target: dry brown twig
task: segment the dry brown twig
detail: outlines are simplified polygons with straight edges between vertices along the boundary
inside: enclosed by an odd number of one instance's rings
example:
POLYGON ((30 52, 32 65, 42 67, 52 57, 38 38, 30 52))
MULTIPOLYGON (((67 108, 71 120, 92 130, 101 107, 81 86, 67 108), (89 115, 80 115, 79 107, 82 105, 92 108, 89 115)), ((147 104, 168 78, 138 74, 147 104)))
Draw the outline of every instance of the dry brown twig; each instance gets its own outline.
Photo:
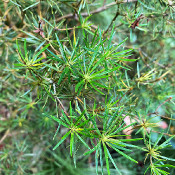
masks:
POLYGON ((57 96, 56 98, 55 96, 56 99, 59 103, 61 107, 66 115, 66 116, 70 116, 69 115, 65 109, 62 103, 57 96))
MULTIPOLYGON (((157 114, 156 115, 158 114, 158 109, 167 102, 171 100, 173 98, 171 97, 170 97, 162 103, 156 108, 155 112, 146 114, 149 116, 153 114, 157 114)), ((165 118, 164 116, 163 118, 165 118)))
POLYGON ((58 102, 66 115, 66 116, 70 116, 69 115, 66 110, 59 98, 56 96, 56 88, 55 83, 53 83, 54 95, 54 97, 58 102))
POLYGON ((166 100, 156 108, 155 113, 157 113, 158 109, 167 102, 171 100, 173 98, 171 97, 170 97, 166 100))
POLYGON ((119 11, 119 5, 116 13, 110 24, 104 33, 105 35, 107 33, 109 29, 112 25, 113 23, 120 14, 119 11))
POLYGON ((6 130, 5 134, 3 136, 0 141, 0 144, 5 140, 8 135, 10 131, 10 129, 6 130))
MULTIPOLYGON (((85 12, 80 14, 82 15, 80 16, 86 17, 90 15, 99 13, 104 11, 114 6, 115 5, 125 3, 137 2, 137 0, 121 0, 123 1, 119 0, 121 1, 116 0, 116 2, 113 2, 111 3, 98 8, 97 9, 92 11, 89 13, 85 12)), ((76 14, 74 14, 70 13, 70 14, 65 15, 57 19, 56 22, 58 22, 64 19, 72 18, 76 18, 74 19, 78 18, 76 14)))

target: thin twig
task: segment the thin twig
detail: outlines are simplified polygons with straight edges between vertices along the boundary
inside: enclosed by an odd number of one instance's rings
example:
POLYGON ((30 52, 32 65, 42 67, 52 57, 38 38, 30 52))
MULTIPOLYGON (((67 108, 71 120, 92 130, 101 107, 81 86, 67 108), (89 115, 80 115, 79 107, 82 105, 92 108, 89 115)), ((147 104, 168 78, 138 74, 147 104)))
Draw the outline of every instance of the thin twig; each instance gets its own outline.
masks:
POLYGON ((120 14, 119 11, 119 5, 116 13, 116 14, 112 20, 110 24, 104 33, 104 36, 106 34, 113 23, 119 15, 120 14))
POLYGON ((153 132, 166 135, 172 137, 170 136, 175 136, 167 133, 158 132, 160 131, 150 130, 153 132))
MULTIPOLYGON (((155 61, 152 61, 154 59, 151 58, 144 52, 139 48, 139 52, 143 59, 145 56, 147 58, 154 63, 161 67, 162 68, 167 69, 167 67, 155 61)), ((149 65, 148 64, 148 66, 149 66, 149 65)))
MULTIPOLYGON (((162 103, 156 108, 155 112, 146 114, 149 116, 153 114, 158 115, 158 109, 167 102, 171 100, 173 98, 171 97, 170 97, 162 103)), ((165 118, 164 116, 163 118, 165 118)))
MULTIPOLYGON (((73 30, 74 28, 77 29, 81 29, 79 28, 74 27, 72 28, 68 28, 60 29, 56 27, 54 29, 58 31, 62 31, 73 30)), ((96 30, 98 27, 97 26, 92 24, 91 27, 96 30)), ((78 18, 75 19, 78 20, 78 18)))
POLYGON ((170 118, 165 116, 161 116, 159 117, 164 118, 170 120, 174 120, 175 122, 175 119, 174 118, 170 118))
POLYGON ((53 83, 54 95, 55 98, 59 103, 61 107, 66 115, 66 116, 70 116, 69 115, 64 107, 62 103, 56 95, 56 90, 55 83, 53 83))
MULTIPOLYGON (((124 1, 119 1, 113 2, 111 3, 98 8, 95 10, 90 12, 90 16, 92 14, 96 14, 104 11, 108 9, 109 8, 110 8, 115 5, 124 3, 137 2, 137 0, 122 0, 124 1)), ((64 19, 73 18, 77 18, 77 15, 71 13, 69 14, 68 14, 57 19, 56 22, 60 21, 64 19)), ((85 17, 89 16, 89 13, 85 12, 80 14, 82 15, 81 16, 85 17)))
POLYGON ((0 144, 5 140, 8 135, 10 131, 10 129, 8 129, 5 133, 3 137, 1 138, 0 143, 0 144))
POLYGON ((70 116, 69 115, 66 111, 62 103, 59 99, 59 98, 55 96, 55 97, 59 103, 61 107, 66 115, 66 116, 70 116))
POLYGON ((173 97, 169 97, 168 99, 163 102, 163 103, 159 105, 155 111, 156 114, 158 110, 158 109, 167 102, 171 100, 172 98, 173 97))

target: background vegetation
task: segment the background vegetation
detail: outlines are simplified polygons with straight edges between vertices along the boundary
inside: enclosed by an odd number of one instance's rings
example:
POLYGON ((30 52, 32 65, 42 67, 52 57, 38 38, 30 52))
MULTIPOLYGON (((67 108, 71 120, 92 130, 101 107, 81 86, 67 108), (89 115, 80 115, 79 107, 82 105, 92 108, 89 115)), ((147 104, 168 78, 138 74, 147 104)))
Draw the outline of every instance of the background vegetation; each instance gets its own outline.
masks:
POLYGON ((0 58, 0 174, 58 174, 62 175, 89 174, 144 174, 175 174, 174 168, 175 152, 175 141, 173 137, 175 133, 174 96, 175 82, 174 78, 175 32, 175 3, 170 0, 127 0, 120 1, 100 0, 61 1, 53 0, 28 1, 18 0, 1 0, 0 5, 0 58))

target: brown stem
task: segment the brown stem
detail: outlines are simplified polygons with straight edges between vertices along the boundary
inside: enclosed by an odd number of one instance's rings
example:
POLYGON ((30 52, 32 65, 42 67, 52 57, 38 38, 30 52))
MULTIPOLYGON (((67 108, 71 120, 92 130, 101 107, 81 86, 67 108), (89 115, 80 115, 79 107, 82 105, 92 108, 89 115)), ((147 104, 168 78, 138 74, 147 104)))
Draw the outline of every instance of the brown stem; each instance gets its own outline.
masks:
MULTIPOLYGON (((122 0, 124 1, 119 1, 113 2, 111 3, 98 8, 97 9, 90 12, 90 15, 99 13, 104 11, 108 9, 109 8, 110 8, 115 5, 124 3, 133 2, 137 2, 137 0, 122 0)), ((56 22, 60 21, 64 19, 73 18, 77 18, 77 16, 71 13, 69 14, 68 14, 57 19, 56 22)), ((85 17, 89 16, 89 13, 85 12, 80 14, 82 15, 81 16, 85 17)))
POLYGON ((55 97, 59 103, 61 107, 66 115, 66 116, 70 116, 69 115, 66 111, 62 103, 59 99, 59 98, 55 96, 55 97))
POLYGON ((8 135, 10 131, 10 129, 8 129, 5 133, 3 137, 1 138, 0 143, 0 144, 5 140, 8 135))
POLYGON ((164 118, 170 120, 174 120, 175 122, 175 119, 174 118, 170 118, 165 116, 161 116, 159 117, 164 118))
POLYGON ((112 20, 106 31, 105 30, 104 35, 106 34, 113 23, 119 15, 120 14, 119 11, 119 5, 116 13, 116 14, 112 20))
POLYGON ((157 131, 152 130, 152 132, 153 132, 166 135, 172 137, 170 136, 174 136, 173 135, 166 133, 164 133, 157 131))
POLYGON ((167 102, 171 100, 173 98, 171 97, 170 97, 166 100, 156 108, 155 113, 157 113, 158 109, 167 102))
MULTIPOLYGON (((173 98, 171 97, 170 97, 162 103, 156 108, 155 112, 146 114, 149 116, 153 114, 158 115, 158 109, 167 102, 171 100, 173 98)), ((165 118, 164 116, 163 118, 165 118)))

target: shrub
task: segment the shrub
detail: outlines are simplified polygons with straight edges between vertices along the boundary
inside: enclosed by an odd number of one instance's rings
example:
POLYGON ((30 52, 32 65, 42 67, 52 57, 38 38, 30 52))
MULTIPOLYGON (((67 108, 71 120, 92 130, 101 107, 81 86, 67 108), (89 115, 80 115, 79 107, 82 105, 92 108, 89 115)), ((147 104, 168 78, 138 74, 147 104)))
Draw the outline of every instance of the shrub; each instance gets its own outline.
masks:
POLYGON ((174 172, 172 163, 174 154, 170 154, 174 146, 173 86, 174 82, 172 65, 173 65, 174 42, 172 38, 173 34, 173 25, 174 5, 172 1, 155 1, 149 2, 145 1, 97 2, 84 1, 70 2, 49 0, 36 2, 30 1, 25 2, 18 0, 1 3, 3 14, 1 45, 3 49, 2 56, 6 62, 2 67, 2 93, 1 102, 3 107, 2 124, 0 125, 3 136, 0 142, 2 148, 1 155, 2 166, 0 165, 2 173, 20 174, 25 173, 79 174, 96 172, 102 174, 147 174, 148 170, 152 174, 169 174, 174 172), (67 159, 67 164, 63 162, 69 154, 71 158, 67 159), (19 15, 20 19, 15 19, 14 13, 19 15), (91 169, 87 171, 87 162, 91 169), (79 164, 81 159, 85 164, 79 164), (12 138, 7 140, 7 136, 12 138))

